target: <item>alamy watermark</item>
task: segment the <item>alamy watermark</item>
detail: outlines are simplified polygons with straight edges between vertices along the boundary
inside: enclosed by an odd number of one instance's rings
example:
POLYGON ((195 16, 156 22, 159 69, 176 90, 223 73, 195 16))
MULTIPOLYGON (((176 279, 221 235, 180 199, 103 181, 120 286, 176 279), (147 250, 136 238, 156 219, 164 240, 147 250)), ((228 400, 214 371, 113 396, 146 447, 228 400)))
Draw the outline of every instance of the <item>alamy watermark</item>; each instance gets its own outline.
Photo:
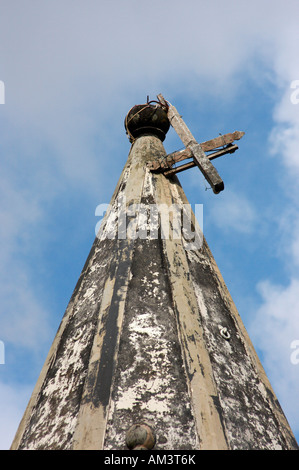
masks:
POLYGON ((290 85, 290 88, 295 90, 291 93, 290 97, 290 100, 292 104, 299 104, 299 80, 293 80, 290 85))
POLYGON ((154 204, 132 203, 127 205, 124 197, 121 201, 117 201, 114 205, 104 203, 97 206, 94 215, 103 217, 106 212, 106 218, 105 223, 101 220, 96 224, 95 231, 97 238, 102 239, 115 239, 122 240, 126 239, 133 240, 139 239, 154 240, 154 239, 175 240, 184 239, 186 250, 198 249, 202 246, 203 238, 203 204, 195 204, 195 209, 193 213, 190 204, 154 204))
POLYGON ((0 340, 0 365, 3 364, 5 364, 5 347, 4 342, 0 340))
POLYGON ((3 81, 1 79, 0 81, 0 104, 5 104, 5 86, 3 81))
POLYGON ((290 345, 290 348, 294 350, 291 354, 290 356, 290 360, 293 365, 295 365, 299 364, 299 340, 293 340, 290 345))

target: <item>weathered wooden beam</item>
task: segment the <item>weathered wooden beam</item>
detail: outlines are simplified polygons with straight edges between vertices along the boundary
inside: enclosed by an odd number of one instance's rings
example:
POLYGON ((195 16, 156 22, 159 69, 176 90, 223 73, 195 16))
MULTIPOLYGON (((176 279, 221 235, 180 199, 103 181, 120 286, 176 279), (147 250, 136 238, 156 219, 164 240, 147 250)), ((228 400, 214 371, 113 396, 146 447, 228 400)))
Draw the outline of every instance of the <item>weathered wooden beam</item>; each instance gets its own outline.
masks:
POLYGON ((202 148, 205 152, 213 150, 219 147, 222 147, 227 145, 230 144, 236 140, 239 140, 244 136, 245 132, 241 131, 235 131, 235 132, 222 135, 220 135, 217 137, 208 141, 200 143, 200 144, 202 148))
MULTIPOLYGON (((196 162, 192 161, 175 168, 170 168, 163 171, 162 169, 164 175, 167 176, 178 173, 196 166, 196 162)), ((230 145, 225 148, 213 153, 209 155, 207 155, 208 160, 212 160, 219 157, 229 153, 233 153, 238 149, 238 145, 230 145)))
MULTIPOLYGON (((152 171, 161 171, 165 174, 175 173, 175 169, 170 168, 175 164, 186 159, 194 157, 190 148, 187 148, 182 150, 168 154, 165 158, 152 161, 147 164, 147 167, 152 171)), ((206 156, 210 161, 221 156, 230 153, 234 153, 238 149, 237 145, 228 144, 226 147, 210 154, 206 156)), ((189 167, 196 166, 195 163, 189 167)))
POLYGON ((166 102, 166 101, 160 93, 157 97, 161 103, 168 108, 167 112, 170 123, 175 130, 185 146, 190 148, 193 154, 193 158, 196 164, 199 168, 212 188, 215 195, 224 189, 224 184, 216 169, 215 168, 207 157, 205 153, 194 137, 174 106, 166 102))
POLYGON ((187 148, 182 150, 168 154, 165 158, 149 162, 147 166, 152 171, 156 171, 158 170, 163 171, 163 169, 171 168, 174 164, 183 160, 193 157, 191 149, 187 148))
POLYGON ((185 146, 186 147, 193 143, 197 144, 196 140, 193 136, 191 132, 183 120, 175 107, 167 102, 160 93, 157 97, 161 104, 167 107, 168 111, 167 112, 170 123, 175 130, 185 146))

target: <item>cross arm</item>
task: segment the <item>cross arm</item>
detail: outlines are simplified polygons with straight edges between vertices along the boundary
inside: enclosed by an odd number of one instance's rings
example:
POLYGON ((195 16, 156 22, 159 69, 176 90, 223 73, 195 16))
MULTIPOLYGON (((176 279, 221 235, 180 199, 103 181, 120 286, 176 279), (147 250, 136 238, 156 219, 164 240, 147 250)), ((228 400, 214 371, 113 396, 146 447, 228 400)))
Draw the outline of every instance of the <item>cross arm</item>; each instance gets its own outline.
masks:
POLYGON ((202 148, 205 152, 213 150, 219 147, 226 146, 230 144, 236 140, 240 140, 245 134, 245 132, 241 131, 235 131, 232 133, 228 133, 224 135, 220 135, 217 137, 213 139, 204 142, 200 144, 202 148))
MULTIPOLYGON (((178 172, 183 170, 179 170, 180 167, 176 168, 170 168, 175 164, 187 159, 194 157, 192 151, 189 147, 182 150, 174 152, 161 159, 157 159, 152 161, 147 164, 148 168, 152 171, 162 171, 166 175, 178 172), (167 170, 171 169, 171 172, 167 170)), ((228 143, 226 146, 214 152, 207 155, 209 161, 229 153, 231 154, 235 152, 239 146, 228 143)), ((218 138, 211 140, 200 144, 204 150, 207 148, 212 149, 212 145, 211 142, 215 142, 218 138)), ((190 168, 196 166, 195 162, 194 164, 185 168, 190 168)), ((236 133, 232 133, 220 137, 225 137, 228 135, 232 135, 236 133)))
MULTIPOLYGON (((164 175, 166 176, 170 176, 188 169, 192 168, 196 166, 196 164, 194 160, 187 163, 174 168, 169 165, 169 166, 162 168, 158 169, 162 170, 164 175)), ((231 144, 226 147, 227 148, 221 149, 206 156, 210 160, 212 160, 219 157, 229 153, 233 153, 238 149, 238 145, 231 145, 231 144)), ((150 169, 153 171, 152 167, 150 169)), ((165 161, 168 158, 166 157, 165 161)))

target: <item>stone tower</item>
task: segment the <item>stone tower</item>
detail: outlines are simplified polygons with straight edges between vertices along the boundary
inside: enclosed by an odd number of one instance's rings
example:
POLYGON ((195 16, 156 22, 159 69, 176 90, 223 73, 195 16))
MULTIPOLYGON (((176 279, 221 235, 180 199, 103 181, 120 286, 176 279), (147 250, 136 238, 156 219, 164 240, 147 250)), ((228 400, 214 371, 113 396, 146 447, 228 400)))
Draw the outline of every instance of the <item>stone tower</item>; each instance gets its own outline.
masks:
POLYGON ((124 450, 128 448, 171 450, 210 449, 297 449, 297 444, 250 340, 176 175, 150 170, 156 163, 169 161, 162 143, 170 125, 168 109, 160 101, 132 107, 126 118, 125 124, 132 146, 126 163, 98 233, 62 320, 12 445, 11 449, 75 449, 124 450))

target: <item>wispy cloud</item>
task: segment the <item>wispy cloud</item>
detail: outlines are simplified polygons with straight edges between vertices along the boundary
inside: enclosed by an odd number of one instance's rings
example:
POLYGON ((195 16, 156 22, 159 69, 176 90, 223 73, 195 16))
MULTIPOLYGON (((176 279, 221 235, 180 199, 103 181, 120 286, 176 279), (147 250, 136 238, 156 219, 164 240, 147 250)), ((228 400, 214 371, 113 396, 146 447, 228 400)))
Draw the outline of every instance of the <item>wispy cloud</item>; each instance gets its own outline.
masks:
POLYGON ((299 432, 299 412, 297 404, 298 400, 299 386, 298 376, 299 372, 299 364, 292 363, 291 358, 293 351, 291 347, 293 341, 299 340, 299 303, 298 299, 299 285, 299 279, 292 279, 287 286, 276 285, 268 281, 259 282, 258 290, 261 297, 261 301, 260 305, 255 312, 251 312, 250 331, 253 341, 258 345, 259 351, 262 356, 264 366, 277 395, 294 431, 299 432))
MULTIPOLYGON (((299 415, 297 403, 299 388, 299 366, 292 363, 290 359, 292 351, 291 346, 293 341, 299 339, 299 301, 298 297, 299 287, 298 265, 299 261, 299 207, 298 203, 299 189, 297 182, 299 174, 299 106, 292 101, 291 97, 294 90, 291 85, 294 80, 299 78, 299 68, 298 61, 294 60, 294 44, 299 42, 298 27, 290 16, 288 22, 280 28, 279 40, 273 41, 276 51, 273 57, 273 77, 276 81, 277 98, 276 105, 273 111, 273 129, 269 136, 269 142, 270 154, 275 158, 280 169, 280 180, 277 186, 283 202, 277 210, 277 214, 274 219, 277 227, 276 236, 276 255, 280 260, 283 273, 280 284, 271 280, 273 273, 269 272, 269 278, 260 281, 257 287, 260 297, 259 304, 255 312, 250 312, 250 332, 255 343, 258 347, 268 374, 281 403, 294 430, 299 432, 299 415)), ((297 6, 292 2, 289 12, 294 12, 297 6)))
MULTIPOLYGON (((299 78, 297 58, 299 4, 297 0, 278 1, 269 8, 269 0, 210 2, 186 1, 183 9, 181 0, 142 2, 135 0, 109 2, 87 1, 41 2, 29 1, 19 4, 17 15, 15 4, 4 0, 0 8, 1 80, 5 82, 6 102, 0 109, 3 124, 1 139, 1 224, 0 228, 1 284, 1 338, 32 349, 47 341, 50 309, 31 279, 35 261, 29 254, 33 245, 43 252, 46 261, 47 243, 56 235, 45 233, 45 227, 59 212, 59 201, 68 193, 70 198, 88 195, 95 203, 108 202, 129 149, 123 130, 124 115, 133 104, 161 91, 171 100, 191 103, 194 122, 204 97, 209 95, 227 107, 247 80, 258 82, 262 90, 269 86, 277 101, 273 116, 274 127, 270 141, 274 165, 278 165, 289 188, 280 195, 296 208, 298 168, 298 109, 290 101, 290 82, 299 78), (294 199, 286 197, 292 191, 294 199)), ((279 387, 286 403, 291 403, 295 395, 292 387, 296 387, 295 368, 285 369, 290 334, 295 332, 298 325, 295 318, 297 281, 296 270, 299 260, 299 240, 294 229, 299 228, 299 216, 293 208, 286 213, 277 242, 285 246, 281 252, 282 259, 288 252, 287 271, 290 275, 288 281, 274 286, 269 279, 259 285, 260 301, 252 331, 268 366, 273 372, 274 388, 279 387), (272 334, 285 352, 284 361, 278 353, 273 360, 271 340, 266 341, 257 333, 260 329, 272 334), (282 389, 280 372, 290 387, 282 389), (282 316, 281 311, 292 311, 289 317, 282 316), (279 332, 273 331, 275 324, 279 332)), ((224 236, 235 234, 254 238, 260 219, 257 205, 245 183, 243 190, 226 188, 222 198, 210 204, 209 219, 224 236)), ((0 387, 1 400, 9 405, 3 419, 5 423, 16 416, 12 401, 19 403, 14 389, 4 385, 0 387)), ((80 215, 70 208, 68 216, 80 219, 80 215)), ((272 224, 269 217, 267 222, 270 233, 272 224)), ((49 253, 49 261, 55 254, 49 253)))

